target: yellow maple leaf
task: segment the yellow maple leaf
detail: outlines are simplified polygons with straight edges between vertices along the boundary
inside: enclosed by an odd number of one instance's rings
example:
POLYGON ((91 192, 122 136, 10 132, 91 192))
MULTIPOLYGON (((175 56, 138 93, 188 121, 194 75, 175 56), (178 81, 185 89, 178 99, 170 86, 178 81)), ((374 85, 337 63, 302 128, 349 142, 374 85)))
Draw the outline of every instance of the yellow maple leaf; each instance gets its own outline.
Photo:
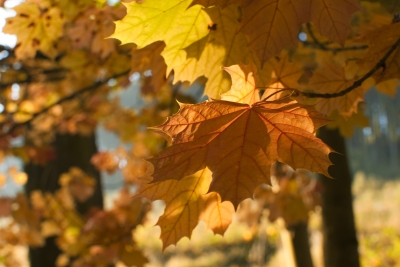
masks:
POLYGON ((266 88, 264 93, 260 99, 276 100, 292 93, 293 91, 289 89, 296 89, 299 87, 298 81, 304 73, 303 69, 295 62, 290 62, 288 53, 284 53, 277 63, 272 62, 272 63, 264 65, 264 69, 266 66, 272 66, 273 70, 270 83, 266 88), (289 90, 281 90, 283 89, 287 89, 289 90), (280 93, 277 91, 281 91, 280 93))
POLYGON ((150 160, 155 165, 154 182, 172 179, 181 179, 198 171, 207 166, 213 173, 213 180, 209 190, 219 193, 222 199, 231 201, 236 208, 242 200, 253 196, 254 189, 263 183, 270 183, 270 167, 277 160, 286 163, 294 168, 304 168, 314 172, 319 172, 329 176, 327 169, 331 163, 328 157, 331 149, 313 135, 315 130, 328 122, 323 115, 315 111, 313 107, 301 105, 294 101, 257 102, 251 105, 218 100, 192 105, 183 103, 178 113, 171 117, 163 124, 155 128, 170 136, 173 141, 173 145, 165 149, 150 160))
POLYGON ((310 0, 278 0, 256 1, 247 0, 242 4, 243 12, 243 18, 241 30, 249 36, 249 44, 257 54, 262 64, 270 58, 274 56, 279 55, 282 49, 288 46, 296 46, 298 38, 298 34, 301 23, 308 21, 309 13, 310 0))
MULTIPOLYGON (((331 94, 341 92, 353 84, 355 80, 346 78, 346 74, 344 68, 334 63, 325 63, 325 66, 315 71, 308 85, 312 89, 321 94, 326 93, 331 94)), ((361 86, 342 96, 331 98, 317 98, 316 109, 327 116, 331 114, 333 110, 338 110, 339 113, 344 116, 349 116, 357 111, 358 103, 363 102, 365 89, 361 86)))
POLYGON ((116 26, 115 32, 110 37, 118 39, 124 44, 129 43, 133 43, 137 44, 138 48, 142 48, 156 41, 160 41, 168 39, 172 37, 178 29, 174 27, 181 17, 181 16, 188 7, 191 1, 189 0, 174 0, 168 1, 148 0, 142 3, 137 3, 136 1, 128 3, 123 3, 127 9, 127 15, 121 20, 115 22, 116 26))
POLYGON ((232 204, 228 202, 221 203, 221 199, 217 193, 206 194, 211 181, 211 172, 206 168, 192 175, 186 177, 179 181, 171 180, 154 183, 149 183, 152 178, 148 176, 143 179, 140 189, 135 197, 143 197, 147 198, 151 201, 159 199, 164 200, 166 205, 164 213, 159 219, 157 223, 161 229, 161 237, 164 249, 171 244, 175 244, 183 237, 190 237, 193 230, 197 225, 199 220, 203 220, 206 224, 208 228, 219 234, 223 234, 231 222, 234 211, 232 204))
POLYGON ((46 8, 42 10, 35 3, 22 3, 13 9, 18 13, 15 17, 8 18, 3 29, 4 33, 13 34, 17 34, 17 43, 15 53, 18 59, 22 59, 33 58, 36 54, 37 50, 53 59, 58 54, 56 42, 63 34, 63 26, 64 22, 62 18, 61 11, 56 7, 46 8))
POLYGON ((238 19, 240 15, 236 5, 231 5, 221 11, 218 7, 211 8, 206 10, 214 24, 217 24, 216 29, 210 31, 208 36, 194 43, 182 51, 186 60, 175 66, 170 66, 175 70, 174 83, 178 81, 186 81, 193 82, 199 77, 204 76, 208 79, 205 89, 205 94, 214 99, 219 99, 221 94, 229 90, 231 82, 227 73, 222 70, 222 67, 233 65, 243 62, 244 64, 250 53, 244 34, 237 32, 239 25, 238 19))
POLYGON ((350 22, 352 14, 360 9, 358 5, 356 0, 311 0, 311 21, 321 34, 327 36, 329 39, 342 45, 344 45, 346 39, 348 35, 351 31, 351 26, 350 22))
POLYGON ((191 44, 201 39, 206 36, 209 32, 208 26, 212 24, 210 19, 208 15, 201 6, 197 5, 186 10, 182 15, 179 20, 177 20, 174 26, 175 30, 173 35, 168 38, 164 39, 166 45, 166 49, 162 53, 167 65, 168 65, 167 74, 169 74, 173 68, 173 66, 181 64, 181 62, 185 60, 185 54, 180 51, 187 47, 191 44))
POLYGON ((232 85, 231 90, 226 93, 221 95, 221 99, 224 100, 233 102, 242 103, 252 104, 260 100, 259 91, 256 87, 257 87, 258 78, 257 73, 257 68, 252 61, 249 65, 245 65, 241 64, 223 68, 225 70, 231 75, 232 81, 232 85))

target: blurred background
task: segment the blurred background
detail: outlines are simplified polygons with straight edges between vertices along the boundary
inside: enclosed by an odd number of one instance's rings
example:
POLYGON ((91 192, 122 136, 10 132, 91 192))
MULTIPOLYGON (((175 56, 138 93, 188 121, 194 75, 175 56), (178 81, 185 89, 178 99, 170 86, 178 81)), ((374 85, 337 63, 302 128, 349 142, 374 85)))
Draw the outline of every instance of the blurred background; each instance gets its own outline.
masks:
MULTIPOLYGON (((133 233, 138 245, 149 259, 148 267, 241 266, 295 267, 298 253, 307 254, 308 246, 311 262, 308 266, 323 267, 323 247, 321 195, 324 191, 321 178, 304 171, 295 172, 282 164, 274 166, 273 189, 260 187, 255 196, 255 200, 247 200, 240 206, 234 219, 224 236, 215 235, 201 223, 195 229, 191 239, 184 238, 175 246, 170 246, 163 253, 159 227, 154 227, 165 206, 162 201, 155 201, 144 225, 139 225, 133 233)), ((366 104, 361 107, 369 122, 368 126, 354 129, 346 139, 346 152, 351 170, 354 211, 361 265, 365 267, 389 267, 400 266, 400 92, 399 88, 395 97, 390 97, 371 90, 365 96, 366 104)), ((144 101, 140 95, 140 75, 131 79, 131 84, 125 91, 113 91, 111 97, 120 99, 121 106, 140 112, 144 105, 144 101)), ((122 172, 118 170, 112 174, 101 172, 101 182, 106 209, 112 206, 124 184, 122 172)), ((96 144, 100 152, 123 148, 129 150, 131 146, 121 142, 115 134, 100 126, 96 128, 96 144)), ((11 179, 2 174, 0 178, 0 198, 13 197, 24 190, 27 177, 22 174, 11 179)), ((0 173, 6 173, 13 168, 17 174, 24 168, 23 163, 19 158, 0 155, 3 159, 0 165, 0 173)), ((13 15, 12 11, 0 8, 0 44, 11 47, 15 46, 16 39, 1 32, 6 18, 13 15)), ((27 247, 20 246, 11 252, 18 261, 16 266, 29 266, 27 247)), ((203 89, 199 86, 188 91, 181 90, 182 95, 200 101, 203 89)), ((0 227, 7 227, 9 222, 7 218, 0 218, 0 227)), ((18 147, 24 141, 15 137, 12 145, 18 147)), ((10 9, 20 1, 8 0, 7 4, 10 9)), ((2 260, 6 255, 0 255, 0 266, 7 266, 2 260)), ((0 59, 8 56, 0 51, 0 59)), ((0 104, 0 113, 6 108, 0 104)), ((336 177, 336 182, 340 184, 340 177, 336 177)), ((116 266, 124 266, 121 262, 116 266)), ((340 222, 341 218, 335 218, 340 222)))

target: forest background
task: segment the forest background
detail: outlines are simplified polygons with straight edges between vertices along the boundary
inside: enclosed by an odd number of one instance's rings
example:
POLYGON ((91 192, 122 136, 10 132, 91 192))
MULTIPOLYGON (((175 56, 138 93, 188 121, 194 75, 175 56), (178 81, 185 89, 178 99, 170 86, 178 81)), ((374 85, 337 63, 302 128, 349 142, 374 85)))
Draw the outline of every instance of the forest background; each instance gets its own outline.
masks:
POLYGON ((263 265, 272 260, 279 238, 282 248, 278 252, 289 253, 288 266, 341 266, 359 266, 361 260, 367 266, 395 266, 399 255, 398 214, 392 210, 399 201, 385 202, 383 195, 398 199, 398 183, 383 184, 359 178, 354 185, 361 221, 370 221, 368 227, 359 227, 360 250, 358 246, 352 205, 351 174, 347 159, 352 159, 353 169, 388 177, 398 177, 399 149, 398 99, 383 97, 381 93, 394 97, 397 91, 400 33, 397 1, 242 1, 127 1, 123 4, 100 1, 32 0, 13 6, 13 1, 2 1, 2 5, 13 7, 16 16, 7 19, 3 32, 17 35, 16 47, 1 47, 1 151, 5 169, 0 179, 1 184, 25 184, 25 193, 1 198, 2 236, 1 259, 6 266, 19 266, 14 253, 17 247, 29 245, 30 266, 106 266, 117 264, 142 266, 150 260, 150 264, 174 264, 171 255, 199 257, 212 262, 201 263, 212 267, 221 257, 205 257, 211 247, 232 252, 223 265, 263 265), (100 171, 122 175, 123 179, 119 196, 104 209, 100 171), (190 237, 199 220, 202 226, 217 234, 225 234, 225 238, 210 237, 198 250, 188 244, 172 248, 183 237, 190 237), (94 132, 98 126, 117 135, 124 145, 114 149, 97 151, 94 132), (309 232, 319 237, 323 252, 313 262, 309 232), (165 208, 158 222, 149 211, 149 201, 157 208, 157 200, 164 201, 165 208), (152 226, 156 223, 161 229, 161 242, 152 249, 146 233, 159 233, 152 226), (348 144, 353 148, 346 152, 343 136, 352 136, 355 126, 362 127, 348 144), (23 169, 11 163, 14 156, 23 159, 23 169), (380 212, 376 222, 369 217, 374 208, 380 212), (136 84, 136 94, 123 91, 136 84), (209 102, 194 105, 182 104, 203 102, 208 96, 209 102), (310 172, 322 173, 318 178, 310 172), (161 125, 149 131, 147 127, 161 125))

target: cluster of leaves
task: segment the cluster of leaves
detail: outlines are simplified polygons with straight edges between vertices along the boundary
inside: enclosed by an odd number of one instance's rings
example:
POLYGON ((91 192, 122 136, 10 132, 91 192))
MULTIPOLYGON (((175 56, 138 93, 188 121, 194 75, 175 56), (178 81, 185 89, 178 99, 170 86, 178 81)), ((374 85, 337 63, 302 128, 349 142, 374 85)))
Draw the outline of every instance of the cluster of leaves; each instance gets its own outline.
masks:
MULTIPOLYGON (((362 117, 358 108, 366 91, 373 85, 387 93, 393 93, 398 82, 399 75, 396 69, 399 42, 398 31, 400 27, 396 20, 391 21, 389 13, 384 7, 366 2, 344 1, 335 5, 322 1, 307 5, 299 1, 191 1, 170 1, 161 5, 156 1, 147 0, 143 3, 132 2, 126 5, 128 12, 122 20, 116 22, 116 29, 112 37, 119 39, 122 43, 135 43, 140 49, 163 41, 166 47, 160 52, 167 66, 167 75, 173 75, 173 82, 184 81, 192 82, 201 77, 207 78, 205 93, 212 101, 193 105, 181 103, 179 112, 155 129, 167 136, 173 144, 149 160, 154 166, 151 187, 171 183, 170 179, 177 180, 181 183, 209 167, 213 175, 207 192, 217 192, 223 201, 230 201, 236 208, 245 198, 252 198, 254 190, 262 183, 270 184, 270 167, 276 160, 286 163, 295 169, 302 168, 329 176, 327 170, 330 163, 328 155, 332 150, 313 136, 316 130, 329 122, 325 115, 335 120, 337 125, 341 120, 344 133, 348 123, 362 117), (312 41, 298 42, 299 31, 312 41), (384 44, 375 42, 381 38, 389 41, 384 44), (350 18, 353 14, 357 19, 352 26, 350 18), (383 20, 379 23, 370 24, 378 18, 383 20), (281 51, 288 47, 293 47, 286 51, 281 51)), ((177 235, 170 233, 169 227, 161 225, 163 242, 169 244, 168 237, 177 235)))
POLYGON ((29 202, 25 194, 21 193, 14 198, 1 198, 1 218, 12 217, 8 225, 1 229, 2 240, 0 251, 8 251, 10 246, 19 245, 40 246, 44 244, 44 239, 48 237, 57 236, 57 244, 63 252, 57 260, 57 266, 97 266, 107 266, 117 260, 121 261, 128 265, 142 266, 147 261, 132 239, 131 232, 137 225, 142 224, 149 205, 141 199, 133 200, 127 188, 122 190, 112 209, 105 211, 93 208, 85 218, 78 213, 75 207, 75 202, 83 202, 93 194, 94 190, 95 180, 79 169, 74 167, 69 172, 62 175, 59 181, 61 188, 54 193, 44 193, 40 191, 32 191, 29 202), (71 263, 70 258, 74 259, 71 263))
MULTIPOLYGON (((8 19, 4 31, 18 36, 17 47, 1 60, 2 65, 0 86, 4 111, 1 115, 1 149, 5 155, 15 153, 9 141, 13 136, 26 136, 26 145, 18 150, 47 151, 55 132, 90 134, 98 122, 119 135, 122 141, 134 144, 132 152, 121 149, 99 153, 91 160, 99 169, 111 172, 122 169, 126 183, 139 186, 133 199, 165 200, 166 208, 158 223, 164 248, 190 234, 200 219, 216 233, 223 234, 229 225, 236 208, 244 199, 253 198, 255 190, 262 184, 271 184, 271 166, 277 161, 287 164, 295 170, 299 168, 328 175, 330 148, 315 136, 316 130, 333 120, 329 127, 339 127, 342 133, 349 133, 354 124, 365 125, 360 104, 366 91, 374 85, 383 93, 394 94, 400 76, 399 67, 400 22, 391 16, 400 10, 399 5, 373 1, 339 0, 265 0, 212 0, 130 1, 111 7, 103 1, 29 0, 15 7, 16 16, 8 19), (142 131, 143 126, 158 125, 174 108, 174 98, 178 98, 180 83, 205 85, 204 93, 211 101, 195 104, 180 104, 179 111, 154 130, 163 134, 172 145, 157 153, 164 144, 155 134, 142 131), (140 114, 121 107, 117 100, 110 101, 110 92, 129 85, 129 79, 141 75, 141 93, 149 99, 140 114), (147 162, 142 158, 157 154, 147 162)), ((286 216, 285 198, 304 199, 289 178, 284 178, 278 196, 265 194, 277 206, 275 216, 286 217, 288 225, 305 218, 306 211, 298 216, 286 216)), ((37 160, 37 154, 22 152, 28 161, 37 160)), ((99 218, 118 215, 104 212, 99 218)), ((308 211, 304 203, 301 210, 308 211)))

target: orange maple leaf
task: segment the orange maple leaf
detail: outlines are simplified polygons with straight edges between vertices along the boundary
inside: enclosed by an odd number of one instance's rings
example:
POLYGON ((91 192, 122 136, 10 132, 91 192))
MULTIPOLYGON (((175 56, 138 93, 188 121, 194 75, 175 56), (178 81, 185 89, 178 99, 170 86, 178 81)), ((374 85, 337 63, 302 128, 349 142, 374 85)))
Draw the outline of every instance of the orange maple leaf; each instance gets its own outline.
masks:
POLYGON ((356 0, 312 0, 311 7, 311 21, 321 34, 327 36, 331 40, 342 45, 344 45, 346 39, 348 35, 351 31, 351 17, 354 12, 360 10, 356 0))
POLYGON ((311 106, 305 106, 293 101, 257 102, 251 105, 217 100, 193 105, 189 104, 180 104, 180 110, 163 124, 154 128, 171 137, 173 145, 165 149, 149 161, 156 167, 152 178, 154 182, 175 179, 179 180, 200 170, 207 166, 214 173, 209 190, 219 193, 222 199, 231 201, 236 208, 243 199, 252 198, 254 189, 262 183, 270 183, 270 167, 277 160, 286 163, 295 169, 302 168, 329 176, 327 170, 331 163, 327 155, 333 151, 319 139, 314 136, 314 131, 329 121, 311 106))
MULTIPOLYGON (((337 93, 342 91, 352 85, 356 81, 353 79, 347 79, 346 76, 345 69, 337 64, 329 63, 325 63, 324 67, 315 71, 308 85, 318 93, 337 93)), ((363 87, 359 87, 341 97, 329 98, 319 98, 315 106, 318 111, 328 116, 336 109, 343 116, 348 117, 357 112, 358 104, 364 100, 364 93, 365 89, 363 87)))
POLYGON ((288 53, 284 53, 277 63, 275 60, 270 60, 268 65, 272 67, 273 70, 269 86, 267 86, 261 99, 275 100, 280 99, 285 96, 287 96, 293 92, 289 89, 295 89, 299 87, 298 81, 303 74, 304 74, 304 70, 295 62, 290 62, 288 53), (286 89, 288 90, 281 90, 286 89))
POLYGON ((171 244, 175 244, 184 236, 190 237, 194 228, 195 228, 200 220, 204 221, 207 227, 212 230, 217 234, 223 234, 231 223, 234 212, 232 204, 226 201, 222 203, 220 196, 214 192, 206 194, 211 181, 211 173, 209 169, 205 168, 192 175, 185 177, 179 181, 173 180, 169 180, 155 183, 151 183, 151 174, 153 167, 149 164, 148 173, 142 179, 142 183, 135 197, 145 197, 151 201, 158 200, 164 200, 166 205, 164 213, 159 219, 157 223, 161 229, 161 237, 164 249, 171 244))
POLYGON ((243 103, 252 104, 256 102, 260 101, 259 91, 257 88, 257 84, 259 83, 259 79, 257 73, 257 67, 251 61, 249 65, 245 65, 241 64, 222 68, 230 74, 232 79, 232 83, 231 90, 221 95, 222 100, 230 101, 239 103, 243 103))
MULTIPOLYGON (((369 48, 363 58, 360 62, 364 67, 368 69, 372 69, 383 57, 391 48, 396 42, 400 35, 400 23, 393 23, 395 24, 385 25, 375 30, 369 32, 360 38, 360 41, 364 41, 369 44, 369 48), (378 42, 376 40, 385 40, 378 42)), ((388 58, 385 63, 385 68, 379 70, 375 72, 373 76, 377 84, 394 78, 399 79, 400 77, 400 69, 399 65, 400 55, 400 49, 398 46, 388 58)))
POLYGON ((297 38, 301 23, 308 21, 310 16, 309 13, 310 0, 278 0, 256 1, 247 0, 242 4, 243 10, 243 18, 241 30, 249 35, 249 44, 254 50, 262 63, 270 58, 279 54, 284 47, 291 46, 296 46, 298 38, 297 38))

